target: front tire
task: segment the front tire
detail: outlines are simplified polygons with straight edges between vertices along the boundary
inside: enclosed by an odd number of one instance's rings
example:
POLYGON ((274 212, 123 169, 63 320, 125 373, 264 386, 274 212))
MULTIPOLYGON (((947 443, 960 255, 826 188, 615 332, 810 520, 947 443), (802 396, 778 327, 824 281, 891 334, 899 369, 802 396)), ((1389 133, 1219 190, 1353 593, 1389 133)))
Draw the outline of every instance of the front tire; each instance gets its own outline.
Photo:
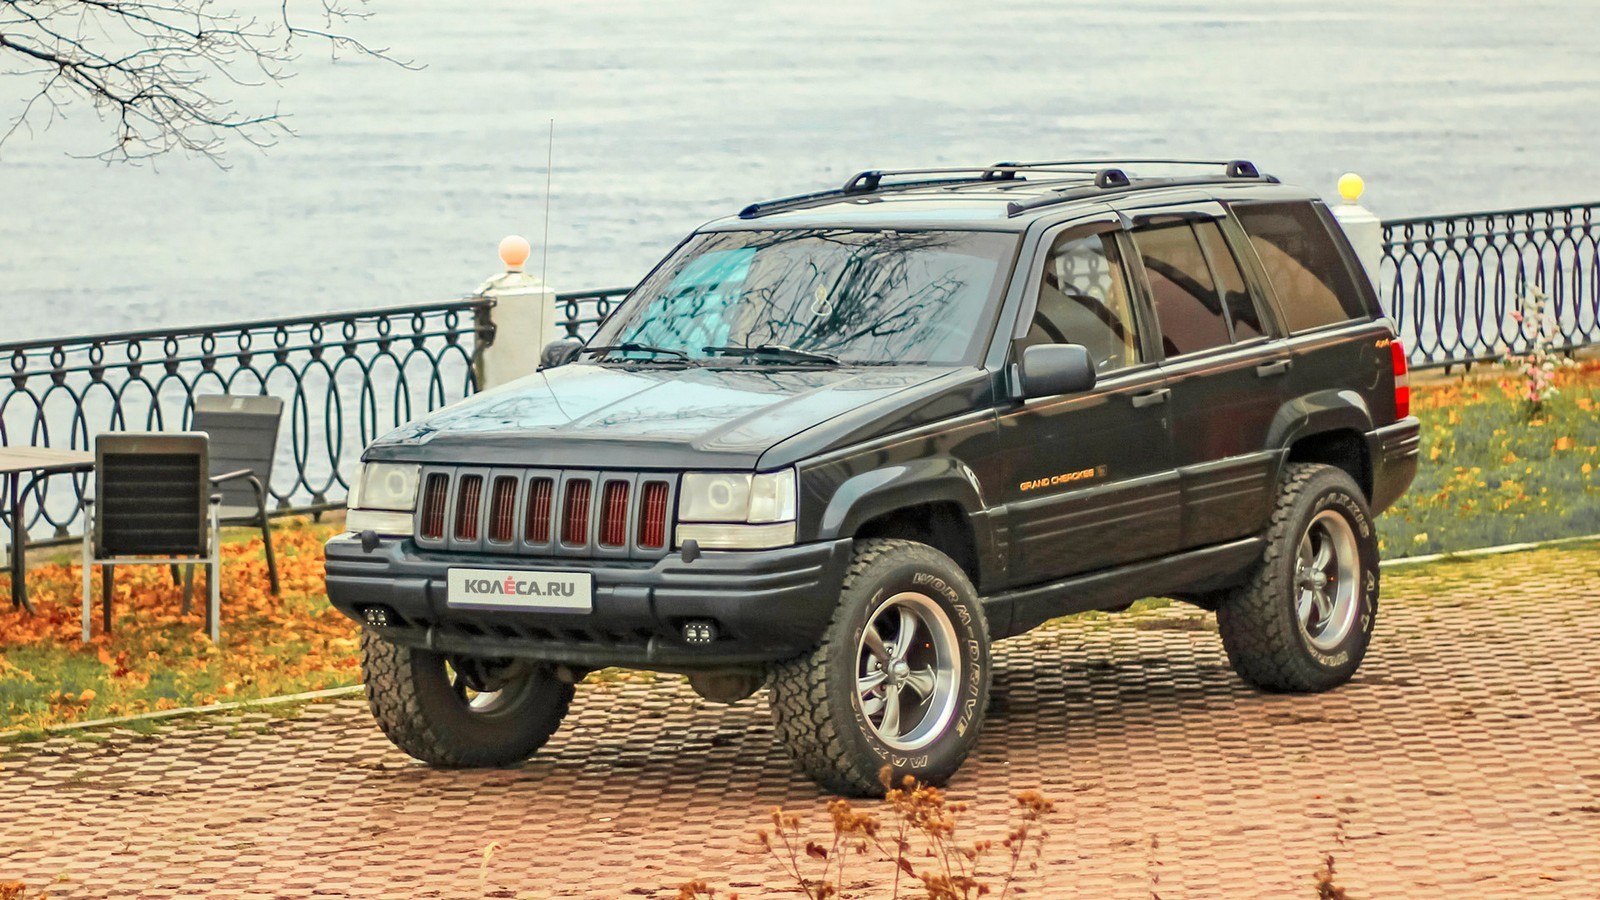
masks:
POLYGON ((976 742, 988 696, 990 677, 989 639, 983 612, 971 582, 950 557, 914 541, 877 539, 858 542, 836 612, 820 643, 811 653, 775 666, 771 683, 771 708, 778 734, 801 771, 832 792, 855 796, 881 796, 885 787, 880 774, 884 767, 927 783, 941 784, 956 772, 976 742))
POLYGON ((1246 681, 1262 689, 1291 692, 1321 692, 1347 682, 1358 668, 1368 648, 1377 613, 1379 594, 1379 563, 1375 527, 1364 496, 1346 472, 1325 464, 1291 464, 1285 468, 1262 559, 1246 584, 1228 594, 1216 609, 1221 637, 1234 669, 1246 681))
POLYGON ((449 768, 510 766, 526 759, 546 743, 565 717, 575 688, 556 679, 546 668, 526 663, 502 663, 456 658, 387 642, 370 629, 363 629, 361 638, 363 674, 369 706, 381 730, 400 750, 430 765, 449 768))

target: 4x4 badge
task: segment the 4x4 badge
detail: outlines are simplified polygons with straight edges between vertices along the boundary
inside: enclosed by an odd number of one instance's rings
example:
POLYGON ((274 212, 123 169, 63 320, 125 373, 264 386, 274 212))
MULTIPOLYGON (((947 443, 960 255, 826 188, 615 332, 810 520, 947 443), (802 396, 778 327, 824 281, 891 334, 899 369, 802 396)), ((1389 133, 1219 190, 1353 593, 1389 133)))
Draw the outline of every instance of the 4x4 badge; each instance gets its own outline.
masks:
POLYGON ((1108 467, 1103 464, 1092 467, 1038 479, 1022 482, 1019 489, 1024 492, 1061 485, 1102 478, 1107 475, 1108 467))

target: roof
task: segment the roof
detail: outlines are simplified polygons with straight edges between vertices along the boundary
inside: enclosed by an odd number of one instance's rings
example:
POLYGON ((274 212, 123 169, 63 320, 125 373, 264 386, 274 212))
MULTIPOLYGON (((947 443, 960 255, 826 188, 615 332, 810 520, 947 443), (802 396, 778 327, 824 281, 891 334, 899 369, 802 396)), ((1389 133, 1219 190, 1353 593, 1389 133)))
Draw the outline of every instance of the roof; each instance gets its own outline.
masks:
MULTIPOLYGON (((1153 192, 1160 196, 1182 194, 1224 197, 1249 186, 1269 188, 1279 182, 1247 161, 1132 159, 1128 160, 1070 160, 1024 163, 999 163, 984 167, 888 170, 868 170, 857 173, 840 188, 752 204, 738 214, 709 223, 705 230, 730 230, 811 227, 957 227, 980 230, 1021 231, 1042 217, 1059 218, 1088 207, 1102 208, 1105 201, 1153 192)), ((1264 193, 1311 196, 1298 190, 1268 190, 1264 193)))

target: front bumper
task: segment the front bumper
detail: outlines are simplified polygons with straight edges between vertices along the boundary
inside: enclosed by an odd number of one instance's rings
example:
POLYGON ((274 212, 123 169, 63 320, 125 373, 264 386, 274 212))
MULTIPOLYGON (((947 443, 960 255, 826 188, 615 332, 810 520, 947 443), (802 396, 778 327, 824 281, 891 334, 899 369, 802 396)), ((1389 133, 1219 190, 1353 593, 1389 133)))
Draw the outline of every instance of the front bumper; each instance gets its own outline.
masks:
POLYGON ((691 563, 674 554, 654 562, 419 552, 411 539, 383 539, 368 553, 353 533, 331 538, 326 547, 327 591, 335 608, 364 624, 368 607, 382 607, 393 624, 376 629, 387 641, 463 655, 521 658, 585 668, 616 666, 674 671, 687 671, 778 661, 807 651, 817 643, 832 616, 851 556, 852 540, 846 539, 765 551, 706 551, 691 563), (586 572, 594 578, 593 610, 588 613, 450 609, 446 602, 446 571, 451 568, 586 572), (682 639, 682 626, 689 621, 714 621, 719 637, 711 644, 690 644, 682 639))
POLYGON ((1420 420, 1413 415, 1368 433, 1369 458, 1373 461, 1371 508, 1374 514, 1381 513, 1402 496, 1412 483, 1417 473, 1420 453, 1421 433, 1420 420))

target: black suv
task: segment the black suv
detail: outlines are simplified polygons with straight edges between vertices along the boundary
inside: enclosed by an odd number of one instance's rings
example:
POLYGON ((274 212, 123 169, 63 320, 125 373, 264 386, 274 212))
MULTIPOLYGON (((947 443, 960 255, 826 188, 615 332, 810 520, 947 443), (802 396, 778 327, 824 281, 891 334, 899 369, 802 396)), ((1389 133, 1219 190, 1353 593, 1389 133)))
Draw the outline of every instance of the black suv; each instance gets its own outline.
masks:
POLYGON ((777 732, 803 772, 835 792, 875 793, 883 766, 935 782, 954 774, 977 739, 991 680, 991 644, 1072 612, 1121 609, 1137 598, 1166 594, 1215 610, 1231 663, 1247 682, 1274 691, 1323 691, 1351 678, 1367 649, 1379 598, 1375 515, 1401 496, 1416 472, 1420 427, 1409 415, 1405 356, 1351 247, 1323 204, 1242 162, 1094 161, 859 173, 840 189, 752 205, 691 234, 633 290, 587 346, 552 344, 541 372, 421 418, 369 446, 349 502, 348 532, 327 544, 327 589, 336 607, 363 624, 364 673, 376 721, 403 751, 437 766, 507 765, 528 757, 555 732, 583 675, 609 665, 685 673, 703 697, 733 703, 768 685, 777 732))

